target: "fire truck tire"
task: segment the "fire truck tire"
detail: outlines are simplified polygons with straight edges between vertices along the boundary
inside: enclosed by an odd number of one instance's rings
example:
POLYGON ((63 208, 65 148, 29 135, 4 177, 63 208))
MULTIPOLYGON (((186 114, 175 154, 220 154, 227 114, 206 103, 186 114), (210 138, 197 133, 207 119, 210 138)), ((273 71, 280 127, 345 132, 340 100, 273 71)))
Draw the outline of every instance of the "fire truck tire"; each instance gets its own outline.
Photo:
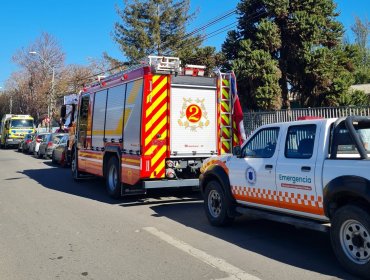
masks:
POLYGON ((114 156, 109 159, 107 167, 106 178, 106 186, 109 196, 113 198, 120 198, 121 196, 121 183, 120 174, 119 163, 118 158, 114 156))
POLYGON ((230 211, 231 203, 227 197, 222 187, 218 181, 213 180, 208 182, 205 188, 205 193, 204 206, 207 217, 210 223, 215 226, 226 226, 230 225, 235 218, 229 215, 230 211))
POLYGON ((53 152, 51 158, 53 164, 56 164, 57 162, 55 158, 55 154, 53 150, 53 152))
POLYGON ((370 279, 370 217, 369 212, 356 205, 346 205, 336 211, 331 222, 331 241, 334 252, 339 262, 350 272, 364 279, 370 279))
POLYGON ((78 170, 78 166, 77 165, 78 163, 76 155, 77 153, 74 152, 72 156, 71 166, 72 176, 75 181, 79 181, 81 178, 81 174, 78 170))

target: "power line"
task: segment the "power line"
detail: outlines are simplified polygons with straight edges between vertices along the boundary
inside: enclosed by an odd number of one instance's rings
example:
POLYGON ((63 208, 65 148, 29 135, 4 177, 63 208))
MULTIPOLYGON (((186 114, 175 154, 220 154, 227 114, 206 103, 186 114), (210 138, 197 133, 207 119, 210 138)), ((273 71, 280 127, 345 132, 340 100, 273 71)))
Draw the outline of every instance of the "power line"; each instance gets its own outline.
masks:
MULTIPOLYGON (((200 37, 200 38, 195 41, 196 42, 201 42, 208 39, 230 30, 237 26, 238 21, 233 22, 213 31, 210 33, 200 37)), ((107 70, 101 72, 97 74, 91 75, 80 79, 76 81, 77 83, 82 81, 91 79, 95 77, 99 76, 111 71, 127 66, 127 63, 123 63, 111 68, 107 70)), ((203 26, 196 29, 200 31, 206 28, 205 26, 207 25, 207 27, 213 25, 215 21, 219 18, 223 18, 227 15, 231 15, 233 13, 237 10, 233 10, 221 16, 216 18, 215 20, 212 20, 208 23, 203 26), (213 23, 210 25, 208 24, 213 23)), ((186 39, 188 34, 189 34, 195 31, 192 31, 184 36, 180 41, 177 47, 187 47, 191 46, 194 42, 189 43, 184 40, 185 39, 186 39)), ((261 16, 267 13, 266 11, 257 11, 253 13, 245 20, 248 21, 252 20, 257 17, 261 16)), ((169 55, 171 51, 165 53, 162 55, 169 55)))
MULTIPOLYGON (((222 33, 230 30, 237 26, 238 21, 236 21, 232 23, 222 27, 210 33, 203 36, 197 40, 195 42, 201 42, 208 39, 218 35, 222 33)), ((251 14, 249 18, 246 19, 246 21, 248 21, 252 20, 257 17, 261 16, 267 13, 266 11, 261 12, 257 11, 252 14, 251 14)), ((180 44, 176 47, 190 47, 194 42, 190 42, 192 43, 190 44, 186 42, 180 42, 180 44)), ((164 55, 168 55, 172 52, 171 51, 167 51, 169 52, 164 53, 164 55)))
MULTIPOLYGON (((198 33, 203 30, 229 17, 236 13, 237 9, 231 9, 223 14, 210 20, 210 21, 203 25, 184 35, 180 40, 180 42, 185 40, 185 39, 190 37, 193 35, 198 33)), ((115 70, 124 66, 127 66, 127 64, 123 63, 122 64, 101 72, 97 74, 92 75, 85 78, 80 78, 82 79, 77 80, 77 83, 82 81, 83 80, 87 80, 106 73, 115 70)))
POLYGON ((225 14, 215 18, 209 22, 202 26, 185 35, 183 39, 184 39, 193 35, 200 32, 201 31, 229 17, 236 13, 236 9, 234 9, 230 11, 225 13, 225 14))
MULTIPOLYGON (((186 34, 181 38, 180 37, 180 41, 183 41, 188 38, 206 29, 211 26, 216 24, 222 21, 236 13, 237 10, 236 9, 232 9, 223 14, 212 19, 210 21, 203 25, 186 34)), ((168 42, 162 46, 163 51, 170 45, 172 44, 168 42)))

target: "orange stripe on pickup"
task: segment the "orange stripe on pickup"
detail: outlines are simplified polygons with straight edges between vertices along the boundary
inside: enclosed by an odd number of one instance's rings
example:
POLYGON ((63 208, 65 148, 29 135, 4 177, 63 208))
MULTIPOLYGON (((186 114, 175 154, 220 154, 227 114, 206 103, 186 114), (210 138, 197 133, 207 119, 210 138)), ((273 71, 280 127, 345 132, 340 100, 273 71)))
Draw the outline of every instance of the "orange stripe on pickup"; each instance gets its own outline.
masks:
POLYGON ((322 203, 322 197, 317 197, 316 199, 314 195, 303 195, 290 192, 278 192, 266 189, 260 189, 248 187, 232 186, 231 189, 233 195, 235 199, 247 202, 259 204, 292 210, 300 212, 304 212, 317 215, 324 216, 324 211, 322 203))

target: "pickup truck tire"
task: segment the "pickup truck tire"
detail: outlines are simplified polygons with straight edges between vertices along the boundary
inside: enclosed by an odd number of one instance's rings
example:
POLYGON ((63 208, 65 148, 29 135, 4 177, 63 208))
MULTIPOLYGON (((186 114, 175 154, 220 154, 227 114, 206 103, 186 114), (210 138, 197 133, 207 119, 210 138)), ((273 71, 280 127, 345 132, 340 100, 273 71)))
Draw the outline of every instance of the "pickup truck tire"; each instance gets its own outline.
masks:
POLYGON ((370 279, 370 217, 369 212, 358 206, 352 205, 346 205, 336 211, 331 222, 331 241, 334 252, 339 261, 348 271, 365 279, 370 279))
POLYGON ((231 203, 227 197, 222 187, 218 181, 213 180, 208 182, 205 188, 205 193, 204 206, 208 220, 214 226, 225 226, 230 225, 233 221, 235 218, 229 215, 230 211, 231 203))
POLYGON ((106 186, 109 196, 116 199, 121 197, 121 186, 122 186, 120 176, 119 162, 117 158, 118 157, 112 156, 108 161, 106 177, 106 186))

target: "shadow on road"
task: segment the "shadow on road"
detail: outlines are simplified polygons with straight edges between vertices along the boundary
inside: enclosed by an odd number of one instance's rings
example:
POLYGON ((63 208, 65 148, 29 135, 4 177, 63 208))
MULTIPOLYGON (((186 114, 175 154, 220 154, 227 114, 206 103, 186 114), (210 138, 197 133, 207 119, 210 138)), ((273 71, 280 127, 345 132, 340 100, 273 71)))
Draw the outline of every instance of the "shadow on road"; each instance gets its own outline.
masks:
MULTIPOLYGON (((336 260, 331 248, 329 234, 296 228, 292 226, 260 220, 252 220, 245 217, 239 217, 231 227, 223 228, 211 227, 207 220, 203 208, 200 193, 187 190, 159 190, 151 191, 147 195, 128 197, 116 200, 109 197, 105 189, 105 182, 100 179, 92 179, 75 182, 72 178, 69 169, 58 168, 47 161, 43 163, 55 167, 55 168, 25 170, 19 173, 25 175, 34 180, 46 188, 110 204, 114 204, 124 207, 137 207, 141 205, 149 205, 154 212, 153 217, 165 217, 187 226, 224 240, 232 244, 282 263, 323 274, 346 279, 356 279, 344 271, 336 260)), ((15 181, 18 177, 8 178, 15 181)))
MULTIPOLYGON (((188 201, 199 201, 201 197, 199 192, 195 192, 188 189, 169 189, 149 190, 146 195, 141 195, 131 196, 119 199, 113 199, 109 197, 105 188, 105 181, 100 178, 96 178, 84 179, 78 182, 75 182, 72 177, 70 169, 66 168, 60 168, 48 161, 42 163, 53 168, 37 169, 29 169, 19 173, 27 176, 46 188, 86 198, 110 204, 117 204, 123 207, 130 207, 143 205, 167 204, 188 201)), ((10 178, 7 180, 14 179, 19 179, 17 178, 10 178)))
POLYGON ((329 234, 303 229, 298 229, 292 226, 268 221, 249 219, 245 216, 237 218, 231 227, 214 227, 209 224, 204 212, 202 202, 194 202, 184 204, 160 205, 150 207, 156 213, 152 216, 161 217, 166 217, 184 225, 213 236, 245 249, 285 264, 320 273, 325 275, 329 275, 345 279, 357 279, 344 271, 336 259, 331 247, 329 234))

